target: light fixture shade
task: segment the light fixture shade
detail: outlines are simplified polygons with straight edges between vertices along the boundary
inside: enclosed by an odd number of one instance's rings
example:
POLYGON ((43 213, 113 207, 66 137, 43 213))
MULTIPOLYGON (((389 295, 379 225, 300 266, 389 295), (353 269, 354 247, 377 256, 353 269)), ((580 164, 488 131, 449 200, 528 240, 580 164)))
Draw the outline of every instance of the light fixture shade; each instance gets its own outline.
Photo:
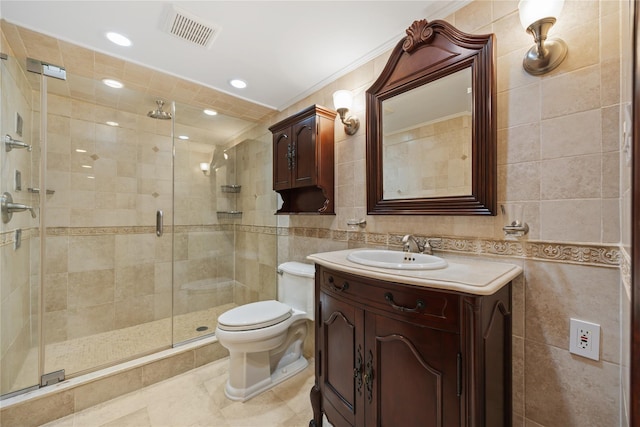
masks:
POLYGON ((210 169, 210 164, 205 162, 201 162, 203 163, 200 163, 200 168, 202 172, 208 172, 210 169))
POLYGON ((339 90, 333 93, 334 108, 337 110, 343 108, 349 110, 352 108, 353 100, 353 95, 351 91, 347 90, 339 90))
POLYGON ((550 17, 557 18, 560 14, 563 8, 564 0, 520 0, 518 7, 521 24, 525 30, 533 23, 541 19, 550 17))

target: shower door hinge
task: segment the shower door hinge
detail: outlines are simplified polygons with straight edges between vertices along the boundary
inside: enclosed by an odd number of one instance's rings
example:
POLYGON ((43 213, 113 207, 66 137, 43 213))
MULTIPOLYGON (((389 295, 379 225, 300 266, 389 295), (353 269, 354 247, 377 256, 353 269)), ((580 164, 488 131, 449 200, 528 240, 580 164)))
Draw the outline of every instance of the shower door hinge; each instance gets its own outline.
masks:
POLYGON ((56 371, 46 374, 42 375, 41 380, 40 386, 43 387, 49 386, 63 381, 65 380, 65 370, 64 369, 56 371))
POLYGON ((38 60, 31 58, 27 58, 27 71, 55 78, 62 80, 66 80, 66 71, 64 67, 59 66, 51 64, 38 60))

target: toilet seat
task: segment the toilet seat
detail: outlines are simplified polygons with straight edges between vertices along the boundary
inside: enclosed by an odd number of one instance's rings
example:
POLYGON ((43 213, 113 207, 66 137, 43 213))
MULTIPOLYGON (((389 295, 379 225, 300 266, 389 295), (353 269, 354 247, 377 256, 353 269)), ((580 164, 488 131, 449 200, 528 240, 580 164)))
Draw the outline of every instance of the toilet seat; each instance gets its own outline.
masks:
POLYGON ((219 316, 218 321, 218 326, 221 330, 232 331, 246 331, 264 328, 275 325, 284 321, 291 317, 293 313, 293 309, 288 305, 275 300, 270 300, 266 301, 262 301, 246 304, 232 309, 219 316))

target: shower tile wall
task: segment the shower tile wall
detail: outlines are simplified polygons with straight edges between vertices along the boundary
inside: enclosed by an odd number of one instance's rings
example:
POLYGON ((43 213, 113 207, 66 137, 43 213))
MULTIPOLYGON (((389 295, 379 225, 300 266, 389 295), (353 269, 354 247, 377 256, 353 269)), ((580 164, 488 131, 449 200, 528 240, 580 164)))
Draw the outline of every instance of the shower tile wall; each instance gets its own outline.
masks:
MULTIPOLYGON (((21 389, 31 385, 37 381, 37 358, 28 358, 30 350, 38 346, 38 332, 37 313, 39 304, 38 295, 39 269, 39 234, 38 219, 32 219, 28 212, 15 213, 9 224, 0 224, 0 335, 1 339, 0 354, 0 394, 21 389), (15 248, 15 234, 18 229, 22 231, 21 247, 15 248)), ((0 60, 1 109, 0 135, 10 134, 13 138, 31 145, 38 140, 37 128, 32 132, 33 121, 38 119, 31 114, 35 103, 39 103, 39 94, 32 90, 3 36, 0 41, 1 51, 9 56, 7 60, 0 60), (16 133, 16 113, 20 114, 24 121, 22 137, 16 133)), ((38 177, 39 152, 36 146, 31 153, 21 148, 6 152, 3 144, 0 150, 1 168, 2 172, 0 193, 8 192, 12 194, 14 202, 37 206, 38 198, 26 191, 28 187, 37 187, 38 177), (20 170, 22 177, 22 191, 17 190, 14 185, 14 172, 20 170)))
MULTIPOLYGON (((216 224, 214 183, 207 181, 198 168, 199 163, 207 161, 212 148, 206 144, 182 141, 176 149, 175 200, 175 270, 172 270, 171 234, 172 184, 172 156, 171 123, 58 95, 50 95, 49 115, 48 187, 56 193, 47 197, 47 252, 45 286, 45 340, 47 344, 69 341, 166 319, 157 324, 155 339, 150 339, 146 346, 133 346, 127 357, 172 345, 171 317, 232 302, 233 294, 233 230, 216 224), (155 235, 156 212, 159 208, 165 212, 164 222, 167 233, 159 238, 155 235), (118 128, 103 124, 108 120, 119 122, 118 128), (171 280, 173 271, 175 275, 174 289, 171 280)), ((64 369, 74 371, 63 357, 55 359, 46 357, 45 371, 64 369)), ((174 340, 181 341, 194 336, 175 331, 174 340)))
POLYGON ((275 251, 276 245, 276 231, 274 213, 276 209, 276 199, 272 190, 272 175, 271 162, 264 159, 272 159, 271 133, 267 132, 253 138, 247 139, 234 146, 231 155, 235 161, 232 165, 236 170, 237 183, 242 185, 241 191, 235 195, 228 195, 237 199, 238 210, 242 211, 242 222, 236 225, 236 234, 235 255, 237 287, 235 291, 234 301, 239 304, 276 298, 276 277, 277 259, 275 251))

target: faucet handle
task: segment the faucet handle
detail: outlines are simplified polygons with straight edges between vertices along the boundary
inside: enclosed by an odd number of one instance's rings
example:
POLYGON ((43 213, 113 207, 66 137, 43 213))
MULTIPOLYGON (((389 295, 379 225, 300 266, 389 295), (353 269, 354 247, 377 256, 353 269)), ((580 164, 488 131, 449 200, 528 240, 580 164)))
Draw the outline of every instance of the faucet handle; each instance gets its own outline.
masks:
POLYGON ((405 234, 401 240, 401 241, 403 245, 403 251, 406 252, 410 252, 411 250, 411 239, 416 239, 410 234, 405 234))
POLYGON ((442 243, 442 239, 440 238, 427 238, 427 243, 428 241, 429 246, 434 247, 440 247, 442 243))

